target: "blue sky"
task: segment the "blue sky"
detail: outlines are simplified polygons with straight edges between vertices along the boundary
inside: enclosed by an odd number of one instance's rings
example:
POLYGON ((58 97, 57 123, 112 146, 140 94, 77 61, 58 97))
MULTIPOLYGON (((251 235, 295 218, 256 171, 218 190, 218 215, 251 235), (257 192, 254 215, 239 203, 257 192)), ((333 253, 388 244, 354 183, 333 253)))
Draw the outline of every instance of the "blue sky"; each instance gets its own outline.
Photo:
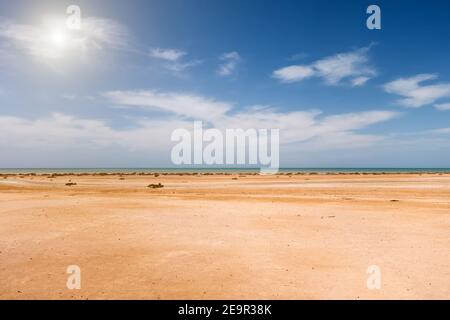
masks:
POLYGON ((199 1, 195 0, 159 1, 98 1, 0 1, 0 145, 2 152, 0 167, 139 167, 170 166, 171 133, 175 128, 192 126, 192 120, 201 120, 216 128, 280 128, 281 147, 280 162, 284 167, 448 167, 450 162, 450 43, 447 38, 450 33, 450 3, 446 1, 330 1, 199 1), (64 24, 67 5, 78 4, 82 14, 81 31, 68 31, 64 24), (381 7, 382 30, 366 29, 366 9, 372 3, 381 7))

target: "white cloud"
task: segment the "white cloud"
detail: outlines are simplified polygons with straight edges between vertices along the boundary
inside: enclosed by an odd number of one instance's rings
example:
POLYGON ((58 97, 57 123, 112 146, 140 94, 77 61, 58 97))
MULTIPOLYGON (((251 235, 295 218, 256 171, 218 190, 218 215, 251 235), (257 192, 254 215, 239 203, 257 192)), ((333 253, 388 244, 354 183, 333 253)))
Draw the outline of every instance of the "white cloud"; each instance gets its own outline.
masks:
POLYGON ((150 150, 154 147, 159 148, 170 143, 170 133, 179 126, 186 126, 191 123, 174 119, 168 122, 160 120, 151 120, 145 119, 136 121, 135 126, 127 129, 115 129, 107 121, 94 119, 85 119, 70 115, 59 113, 53 113, 48 116, 35 119, 29 119, 7 116, 0 116, 0 145, 6 146, 13 142, 18 148, 25 148, 47 150, 78 148, 85 148, 92 149, 119 146, 129 150, 150 150))
POLYGON ((94 145, 104 145, 111 142, 109 136, 112 136, 112 130, 100 121, 79 119, 59 113, 55 113, 48 117, 34 120, 30 120, 17 117, 0 116, 0 134, 2 144, 7 144, 9 139, 20 144, 22 147, 37 148, 45 148, 47 145, 58 148, 70 145, 81 145, 85 146, 94 145))
POLYGON ((104 94, 112 103, 132 107, 141 107, 160 110, 175 116, 179 119, 192 120, 202 120, 219 129, 234 128, 279 128, 283 143, 303 142, 315 138, 319 138, 323 141, 332 138, 336 140, 336 136, 352 139, 357 137, 360 142, 366 138, 368 142, 376 140, 374 136, 356 134, 355 131, 363 129, 373 124, 389 120, 399 115, 398 113, 389 111, 372 111, 326 116, 322 116, 320 110, 313 110, 289 112, 280 112, 273 108, 265 106, 254 106, 244 109, 236 110, 233 104, 197 95, 173 92, 162 92, 152 90, 140 91, 122 91, 108 92, 104 94))
POLYGON ((363 86, 369 79, 370 81, 370 77, 362 76, 360 77, 359 77, 351 79, 351 85, 354 86, 363 86))
POLYGON ((383 85, 386 92, 399 95, 404 97, 398 101, 399 104, 404 106, 417 108, 426 105, 431 104, 440 99, 450 97, 450 83, 443 83, 427 85, 421 85, 422 82, 438 79, 436 74, 420 74, 407 78, 400 78, 383 85))
POLYGON ((347 131, 361 129, 366 127, 372 124, 381 122, 389 120, 399 115, 399 114, 394 112, 388 111, 364 111, 366 112, 350 113, 338 115, 329 116, 324 119, 320 127, 323 128, 322 132, 327 132, 327 130, 336 131, 347 131))
POLYGON ((450 134, 450 128, 440 128, 438 129, 434 129, 429 131, 429 133, 438 134, 450 134))
POLYGON ((198 65, 203 62, 200 60, 183 61, 183 59, 187 54, 187 52, 176 49, 166 48, 164 49, 160 48, 150 49, 150 58, 156 59, 164 61, 163 67, 175 74, 180 74, 184 71, 190 68, 198 65))
POLYGON ((296 65, 292 65, 292 66, 285 67, 274 71, 273 74, 274 77, 281 80, 283 82, 297 82, 316 75, 314 68, 309 66, 296 65))
POLYGON ((223 53, 219 58, 222 62, 219 66, 217 70, 217 74, 221 76, 230 76, 235 73, 237 66, 241 60, 241 58, 238 52, 235 51, 231 52, 223 53))
POLYGON ((279 128, 282 139, 282 143, 300 143, 317 141, 315 148, 323 148, 322 144, 326 141, 334 141, 339 138, 347 138, 341 141, 341 145, 347 145, 347 148, 353 148, 358 146, 350 144, 352 140, 357 137, 360 142, 366 137, 368 142, 372 142, 382 137, 359 134, 356 133, 357 130, 363 129, 373 124, 389 120, 399 115, 389 111, 372 111, 356 113, 348 113, 337 115, 323 116, 321 112, 317 110, 310 111, 300 111, 283 113, 271 111, 251 112, 240 112, 224 120, 225 127, 262 128, 279 128))
MULTIPOLYGON (((170 146, 170 135, 173 130, 181 127, 192 130, 192 121, 173 118, 155 121, 145 120, 140 120, 135 123, 135 127, 124 129, 115 129, 102 120, 84 119, 64 114, 54 113, 49 116, 31 120, 17 117, 0 116, 0 146, 5 147, 15 146, 14 148, 47 151, 59 151, 63 149, 84 149, 92 152, 102 153, 101 149, 119 146, 125 150, 140 151, 168 150, 170 146)), ((385 115, 366 113, 340 115, 337 122, 334 116, 319 118, 320 112, 306 111, 304 112, 280 113, 265 112, 255 113, 241 113, 231 116, 226 116, 220 121, 214 122, 214 127, 221 129, 230 128, 256 129, 265 128, 279 128, 281 135, 281 144, 294 144, 300 149, 306 146, 314 146, 314 150, 325 149, 331 146, 335 149, 351 149, 369 146, 375 142, 381 140, 382 136, 360 134, 354 131, 372 124, 391 119, 396 115, 387 111, 385 115), (278 117, 276 122, 271 122, 274 116, 278 117), (355 121, 359 117, 364 119, 355 121)))
POLYGON ((450 103, 444 103, 440 104, 435 104, 434 106, 437 110, 441 111, 445 111, 450 110, 450 103))
POLYGON ((376 71, 369 63, 368 53, 370 46, 345 53, 341 53, 318 60, 310 64, 298 65, 292 65, 278 69, 273 72, 273 77, 283 82, 298 82, 313 77, 317 77, 321 78, 329 85, 336 85, 341 84, 347 81, 353 86, 359 86, 363 85, 369 80, 376 75, 376 71))
POLYGON ((214 99, 192 94, 172 92, 162 92, 154 90, 142 90, 138 91, 116 91, 106 92, 104 95, 114 104, 127 106, 149 108, 172 113, 176 115, 192 118, 209 120, 223 116, 227 112, 232 109, 232 104, 225 102, 221 102, 214 99))
POLYGON ((332 115, 324 115, 318 110, 283 112, 269 106, 253 106, 243 109, 237 109, 230 103, 194 94, 148 90, 144 91, 119 91, 104 93, 112 103, 133 107, 156 109, 165 112, 165 117, 156 119, 139 118, 127 119, 132 122, 125 127, 117 128, 107 121, 99 119, 85 119, 75 116, 58 113, 32 119, 19 117, 0 116, 0 143, 3 153, 0 166, 131 166, 170 166, 170 150, 173 144, 170 140, 171 133, 178 128, 193 129, 193 120, 203 120, 207 126, 221 129, 232 128, 253 129, 276 128, 280 129, 280 142, 285 153, 280 156, 292 159, 292 154, 309 152, 364 148, 372 146, 385 138, 381 135, 366 134, 360 131, 371 125, 395 118, 399 114, 389 111, 373 111, 332 115))
POLYGON ((184 62, 175 62, 167 64, 165 66, 168 70, 173 72, 177 74, 182 72, 190 68, 201 64, 203 62, 200 60, 190 60, 192 61, 184 62))
MULTIPOLYGON (((283 166, 292 167, 304 166, 315 167, 350 166, 357 167, 363 165, 371 167, 400 167, 404 166, 417 167, 425 166, 444 167, 450 160, 448 153, 441 151, 450 149, 450 127, 419 132, 384 135, 365 134, 360 131, 370 125, 392 119, 398 115, 390 112, 376 111, 325 116, 319 111, 277 112, 271 108, 257 107, 232 114, 222 119, 230 122, 216 122, 216 127, 227 126, 233 128, 280 128, 281 139, 280 158, 283 166)), ((170 139, 171 132, 178 128, 192 129, 193 121, 170 117, 159 120, 143 118, 135 119, 133 125, 119 129, 112 126, 108 121, 97 119, 85 119, 75 116, 56 113, 35 118, 0 116, 0 145, 2 152, 0 167, 143 167, 170 166, 170 151, 174 144, 170 139)))
POLYGON ((0 145, 2 149, 2 156, 0 160, 0 166, 5 167, 127 167, 131 164, 142 167, 165 166, 170 162, 170 151, 171 145, 170 136, 173 130, 180 127, 186 127, 191 123, 174 119, 168 121, 142 119, 135 122, 135 126, 125 129, 118 129, 111 126, 107 121, 82 118, 59 113, 55 113, 50 115, 32 119, 16 117, 0 116, 0 145))
POLYGON ((180 50, 174 49, 168 49, 156 48, 150 50, 150 56, 153 58, 160 59, 173 62, 177 61, 181 58, 186 55, 186 52, 180 50))

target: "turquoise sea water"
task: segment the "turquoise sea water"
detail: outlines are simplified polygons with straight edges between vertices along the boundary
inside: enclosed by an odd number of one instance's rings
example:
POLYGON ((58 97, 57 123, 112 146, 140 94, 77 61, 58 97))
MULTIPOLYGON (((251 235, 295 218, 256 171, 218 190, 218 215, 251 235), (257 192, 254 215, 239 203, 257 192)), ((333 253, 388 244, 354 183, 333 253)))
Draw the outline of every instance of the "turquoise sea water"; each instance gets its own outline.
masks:
MULTIPOLYGON (((9 173, 13 174, 18 173, 135 173, 152 173, 156 172, 161 173, 191 173, 195 172, 204 173, 214 173, 223 172, 227 173, 254 172, 260 172, 260 168, 0 168, 0 174, 4 174, 9 173)), ((354 172, 380 173, 450 173, 450 168, 280 168, 279 173, 297 172, 312 173, 310 172, 325 173, 356 173, 354 172)))

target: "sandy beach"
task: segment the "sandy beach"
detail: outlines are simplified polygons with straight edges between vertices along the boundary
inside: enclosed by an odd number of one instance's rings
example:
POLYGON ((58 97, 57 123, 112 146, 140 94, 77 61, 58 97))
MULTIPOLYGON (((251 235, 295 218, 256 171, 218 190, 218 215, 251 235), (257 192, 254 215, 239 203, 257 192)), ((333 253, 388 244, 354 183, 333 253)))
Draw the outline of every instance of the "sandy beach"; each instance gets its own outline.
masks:
POLYGON ((450 174, 301 174, 266 176, 243 174, 219 175, 87 175, 0 175, 0 299, 385 299, 450 299, 450 174), (66 286, 67 278, 66 269, 71 264, 81 268, 81 290, 69 290, 66 286), (380 290, 367 288, 367 267, 377 265, 381 271, 381 286, 380 290), (162 188, 149 188, 160 183, 162 188))

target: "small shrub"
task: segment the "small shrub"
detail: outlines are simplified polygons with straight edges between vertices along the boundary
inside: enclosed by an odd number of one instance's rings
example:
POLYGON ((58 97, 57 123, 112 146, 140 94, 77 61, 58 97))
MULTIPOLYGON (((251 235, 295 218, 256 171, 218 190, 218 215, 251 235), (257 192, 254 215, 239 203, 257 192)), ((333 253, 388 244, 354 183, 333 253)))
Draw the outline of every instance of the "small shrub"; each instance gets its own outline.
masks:
POLYGON ((157 184, 150 184, 146 187, 154 189, 160 188, 162 188, 165 186, 160 183, 157 184))

